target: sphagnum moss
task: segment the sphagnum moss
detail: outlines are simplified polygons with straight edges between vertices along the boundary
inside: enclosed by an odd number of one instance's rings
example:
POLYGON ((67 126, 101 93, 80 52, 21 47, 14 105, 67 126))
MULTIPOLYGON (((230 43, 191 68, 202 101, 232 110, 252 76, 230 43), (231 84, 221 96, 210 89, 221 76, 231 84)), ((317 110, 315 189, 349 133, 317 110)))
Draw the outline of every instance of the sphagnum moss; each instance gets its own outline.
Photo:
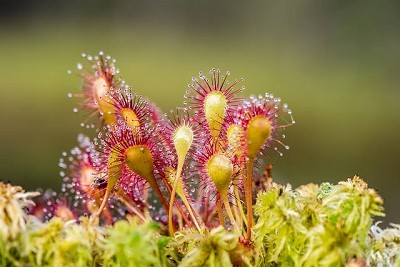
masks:
POLYGON ((131 87, 118 76, 115 60, 101 52, 96 56, 83 55, 89 62, 88 68, 78 63, 79 75, 83 80, 81 97, 85 98, 81 107, 91 111, 90 116, 98 126, 98 138, 92 139, 79 135, 79 146, 61 158, 63 185, 61 194, 48 191, 42 196, 35 199, 36 207, 30 199, 38 193, 26 193, 19 187, 0 183, 0 266, 245 266, 400 266, 400 227, 396 225, 383 230, 374 223, 374 216, 384 216, 382 198, 358 176, 335 185, 329 183, 304 185, 296 189, 274 183, 271 176, 271 167, 267 164, 267 172, 262 175, 262 164, 271 152, 282 156, 282 149, 290 149, 283 141, 285 128, 294 124, 291 110, 277 98, 269 94, 247 98, 238 97, 245 87, 236 87, 241 80, 228 81, 229 72, 223 74, 217 69, 211 69, 209 77, 200 72, 199 78, 193 78, 185 95, 184 107, 172 112, 172 116, 162 116, 158 107, 133 92, 131 87))
POLYGON ((293 190, 290 185, 283 186, 276 184, 258 195, 255 207, 255 216, 256 224, 253 230, 255 238, 251 246, 246 246, 241 242, 242 238, 237 232, 226 230, 221 226, 207 230, 202 235, 194 228, 178 231, 171 237, 165 236, 163 227, 149 218, 146 223, 139 223, 137 219, 130 216, 109 226, 102 226, 83 217, 79 220, 64 221, 57 217, 45 222, 25 213, 25 206, 30 200, 26 198, 35 194, 23 192, 21 188, 0 183, 2 195, 11 196, 13 201, 3 202, 2 210, 18 210, 22 213, 10 213, 10 217, 0 217, 4 232, 19 231, 2 237, 0 245, 0 266, 346 266, 399 266, 400 238, 400 225, 392 225, 392 228, 382 229, 372 221, 375 216, 383 216, 382 199, 359 178, 357 177, 335 185, 325 183, 320 185, 309 184, 293 190), (15 229, 16 222, 22 222, 23 228, 15 229))

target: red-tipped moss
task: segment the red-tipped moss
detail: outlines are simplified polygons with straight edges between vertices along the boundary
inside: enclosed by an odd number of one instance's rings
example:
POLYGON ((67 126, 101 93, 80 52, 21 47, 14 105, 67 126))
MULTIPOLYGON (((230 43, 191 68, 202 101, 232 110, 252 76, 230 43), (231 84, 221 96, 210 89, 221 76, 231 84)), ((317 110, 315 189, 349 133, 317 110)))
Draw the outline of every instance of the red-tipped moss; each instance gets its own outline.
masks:
POLYGON ((134 130, 138 130, 142 126, 149 123, 150 119, 149 118, 150 109, 147 101, 143 99, 143 97, 135 93, 132 93, 132 88, 125 86, 125 88, 118 89, 111 93, 112 101, 114 108, 114 113, 117 118, 124 120, 126 124, 134 130))
POLYGON ((121 80, 115 76, 119 73, 115 66, 115 59, 113 59, 109 56, 104 56, 102 51, 98 55, 94 56, 83 54, 82 55, 88 62, 90 66, 87 68, 78 62, 77 67, 80 72, 79 76, 81 77, 83 83, 81 89, 83 93, 74 95, 85 99, 81 106, 82 109, 87 109, 91 112, 90 117, 92 116, 99 115, 108 124, 115 123, 116 121, 114 114, 113 102, 110 96, 110 92, 118 87, 121 82, 121 80))
POLYGON ((200 190, 201 201, 205 209, 203 212, 203 219, 208 224, 212 223, 213 218, 208 215, 217 209, 218 209, 219 222, 224 225, 224 219, 222 209, 222 204, 225 205, 226 210, 228 213, 229 218, 235 227, 235 221, 232 216, 229 205, 230 190, 228 189, 232 186, 232 182, 238 177, 238 173, 236 170, 235 161, 227 155, 223 147, 217 147, 213 145, 211 136, 195 154, 194 159, 194 168, 196 172, 200 172, 200 177, 201 181, 199 190, 200 190))
POLYGON ((244 89, 244 87, 237 89, 235 87, 239 81, 235 80, 231 85, 227 79, 230 74, 228 71, 225 76, 220 76, 220 70, 212 69, 210 72, 210 79, 206 78, 203 73, 200 72, 199 79, 193 77, 192 82, 189 86, 193 91, 189 92, 184 96, 189 99, 189 107, 195 111, 195 116, 198 116, 201 123, 208 128, 211 136, 215 139, 219 138, 223 122, 226 115, 234 110, 234 106, 239 103, 240 99, 236 98, 236 95, 244 89))
POLYGON ((277 152, 281 157, 283 154, 280 149, 288 149, 290 148, 281 141, 285 136, 281 133, 285 128, 294 124, 295 122, 292 116, 292 113, 286 104, 281 104, 281 98, 275 98, 271 95, 267 93, 265 96, 251 97, 243 102, 236 110, 235 115, 239 120, 241 125, 245 128, 247 140, 247 155, 250 157, 255 157, 260 153, 268 157, 268 150, 272 150, 277 152))
MULTIPOLYGON (((158 196, 168 216, 169 229, 171 234, 175 232, 175 227, 196 226, 199 232, 204 233, 203 228, 225 224, 225 214, 230 219, 232 226, 240 230, 246 225, 248 242, 251 236, 253 195, 252 188, 254 169, 263 167, 260 155, 269 156, 268 149, 276 151, 280 156, 282 148, 289 149, 283 142, 282 130, 294 123, 287 105, 280 105, 280 99, 268 94, 247 99, 236 97, 245 87, 238 87, 239 79, 230 84, 228 80, 229 72, 222 76, 218 69, 211 69, 208 78, 201 72, 198 78, 193 78, 185 95, 185 107, 174 110, 169 120, 163 119, 159 108, 151 102, 132 92, 132 88, 123 81, 115 79, 114 62, 100 55, 96 58, 89 58, 95 72, 83 71, 85 83, 86 97, 91 98, 87 105, 100 110, 102 114, 112 115, 112 118, 105 118, 107 125, 100 137, 100 144, 93 164, 97 176, 96 181, 101 181, 97 188, 102 188, 103 200, 97 214, 101 213, 109 197, 113 192, 138 215, 148 213, 149 201, 154 199, 153 191, 158 196), (243 192, 246 200, 247 218, 242 204, 243 192), (169 207, 164 195, 169 193, 170 198, 169 207), (218 214, 219 221, 215 220, 218 214)), ((85 180, 93 180, 89 169, 83 168, 81 178, 85 180)), ((165 222, 166 215, 156 217, 165 222)), ((139 216, 141 220, 145 220, 145 216, 139 216)), ((92 193, 87 187, 87 192, 92 193)))
POLYGON ((166 128, 166 132, 167 140, 171 142, 174 148, 171 152, 176 160, 176 169, 168 176, 172 179, 171 183, 172 187, 169 210, 169 230, 171 234, 174 232, 172 223, 173 204, 175 200, 175 194, 177 193, 182 200, 188 211, 194 224, 200 232, 202 231, 198 221, 200 218, 193 210, 185 193, 185 186, 182 180, 182 174, 186 158, 190 156, 195 146, 194 143, 196 131, 198 124, 190 117, 187 108, 183 109, 177 109, 176 111, 170 119, 166 128))
POLYGON ((276 151, 281 155, 282 154, 277 145, 277 143, 286 149, 290 148, 283 144, 279 139, 279 129, 283 129, 295 123, 286 104, 281 107, 280 104, 281 100, 279 98, 275 98, 271 95, 267 94, 265 96, 253 97, 243 103, 237 110, 235 116, 239 119, 242 126, 244 127, 246 135, 246 154, 247 158, 246 177, 244 180, 244 187, 247 210, 247 240, 251 240, 251 230, 253 222, 253 214, 252 207, 253 203, 252 190, 252 182, 254 162, 258 154, 262 154, 267 155, 265 148, 271 148, 276 151))
MULTIPOLYGON (((156 176, 157 171, 163 163, 160 153, 163 149, 159 149, 159 142, 157 142, 157 135, 150 129, 143 129, 136 131, 132 131, 132 128, 123 123, 107 127, 107 131, 104 138, 102 138, 98 153, 98 158, 96 164, 99 171, 103 173, 108 182, 106 192, 105 198, 112 193, 115 185, 123 182, 130 185, 128 188, 123 187, 124 191, 128 194, 133 191, 138 191, 142 194, 145 193, 135 189, 136 186, 143 186, 144 183, 149 185, 155 192, 161 200, 164 207, 167 211, 167 204, 158 184, 156 176)), ((141 195, 139 198, 144 199, 141 195)))
MULTIPOLYGON (((71 202, 70 204, 73 210, 80 210, 79 215, 94 213, 100 205, 105 192, 104 180, 99 178, 100 174, 95 168, 93 161, 93 149, 94 147, 89 138, 83 135, 78 135, 78 146, 72 149, 70 153, 68 154, 64 152, 59 164, 64 170, 59 173, 63 177, 62 190, 62 197, 71 202)), ((126 212, 124 211, 118 212, 120 204, 116 199, 112 198, 109 203, 109 205, 114 207, 113 211, 107 210, 104 212, 102 217, 106 223, 111 223, 122 216, 119 215, 126 212)))

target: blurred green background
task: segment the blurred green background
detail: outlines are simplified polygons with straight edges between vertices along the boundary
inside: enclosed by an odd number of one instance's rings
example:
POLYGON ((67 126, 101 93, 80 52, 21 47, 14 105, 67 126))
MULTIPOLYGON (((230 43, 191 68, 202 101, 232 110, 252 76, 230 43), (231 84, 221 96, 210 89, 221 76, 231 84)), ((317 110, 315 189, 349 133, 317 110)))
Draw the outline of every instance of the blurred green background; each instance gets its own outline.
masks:
POLYGON ((400 2, 378 1, 101 1, 23 1, 7 0, 0 4, 0 178, 30 189, 51 187, 57 189, 60 185, 58 160, 63 151, 67 151, 75 145, 78 132, 93 135, 92 131, 80 127, 85 114, 71 112, 79 101, 67 98, 68 92, 79 92, 80 81, 75 75, 67 76, 67 69, 75 69, 77 62, 83 62, 80 56, 81 52, 92 54, 102 50, 116 58, 122 77, 132 85, 134 90, 156 102, 165 111, 182 104, 183 94, 192 76, 215 67, 231 71, 231 77, 245 77, 246 95, 268 92, 280 97, 292 108, 297 124, 288 129, 286 142, 291 148, 283 157, 275 160, 274 175, 279 181, 297 186, 304 183, 337 182, 357 174, 361 176, 384 197, 387 216, 384 220, 400 223, 400 212, 398 205, 400 198, 400 144, 397 139, 400 135, 399 89, 400 75, 400 2))

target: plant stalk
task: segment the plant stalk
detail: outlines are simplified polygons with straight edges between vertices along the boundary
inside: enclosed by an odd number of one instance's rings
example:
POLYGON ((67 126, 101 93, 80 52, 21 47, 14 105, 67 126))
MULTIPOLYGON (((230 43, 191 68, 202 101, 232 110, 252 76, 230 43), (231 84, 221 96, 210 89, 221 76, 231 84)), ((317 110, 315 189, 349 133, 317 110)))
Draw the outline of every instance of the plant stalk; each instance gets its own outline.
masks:
POLYGON ((233 215, 229 202, 227 195, 221 197, 222 202, 226 210, 228 217, 230 220, 233 227, 234 228, 238 231, 240 231, 236 222, 233 215))
MULTIPOLYGON (((170 201, 168 216, 168 219, 169 231, 172 236, 174 232, 172 225, 173 225, 172 218, 173 204, 175 200, 176 191, 178 187, 179 184, 182 171, 184 162, 182 159, 182 161, 178 159, 178 166, 176 175, 174 181, 171 194, 170 201)), ((188 211, 198 231, 201 232, 201 229, 190 205, 186 197, 182 195, 182 200, 188 211)))
POLYGON ((252 174, 253 170, 254 158, 249 158, 247 165, 247 174, 244 185, 245 192, 245 196, 247 211, 247 233, 246 238, 249 242, 251 239, 251 230, 253 223, 252 199, 252 174))

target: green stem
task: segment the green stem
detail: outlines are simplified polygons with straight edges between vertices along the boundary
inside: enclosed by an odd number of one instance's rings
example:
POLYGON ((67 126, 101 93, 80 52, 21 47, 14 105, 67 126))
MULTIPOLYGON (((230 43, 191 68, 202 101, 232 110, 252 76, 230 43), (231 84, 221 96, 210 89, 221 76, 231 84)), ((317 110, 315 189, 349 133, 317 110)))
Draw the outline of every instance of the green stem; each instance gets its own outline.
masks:
POLYGON ((226 226, 223 214, 222 203, 220 198, 219 201, 217 199, 217 211, 219 220, 221 225, 226 229, 226 226))
MULTIPOLYGON (((209 194, 206 194, 206 198, 204 202, 204 214, 203 219, 206 223, 208 221, 209 211, 209 194)), ((202 194, 199 194, 198 197, 198 199, 202 199, 202 194)), ((204 191, 203 189, 202 191, 204 191)))
POLYGON ((94 220, 98 218, 100 218, 99 217, 104 209, 107 203, 107 202, 112 190, 115 183, 112 184, 112 186, 110 182, 107 184, 107 188, 101 204, 99 208, 92 218, 92 222, 96 221, 94 220))
POLYGON ((233 227, 238 231, 240 231, 234 218, 229 202, 227 195, 223 196, 221 196, 222 203, 223 203, 227 213, 228 217, 230 220, 233 227))
POLYGON ((251 239, 251 230, 253 223, 252 201, 252 174, 253 168, 254 158, 249 158, 247 165, 247 174, 244 185, 245 193, 245 197, 247 209, 247 233, 246 238, 249 242, 251 239))
MULTIPOLYGON (((197 220, 197 218, 201 218, 200 217, 192 207, 189 202, 186 196, 183 193, 182 200, 188 211, 196 227, 201 234, 202 232, 201 228, 202 229, 199 224, 197 220)), ((205 228, 204 222, 201 220, 200 219, 200 224, 205 228)))
MULTIPOLYGON (((192 223, 188 218, 182 208, 179 202, 175 199, 174 203, 179 212, 183 219, 188 225, 192 225, 192 223)), ((168 191, 170 197, 172 190, 169 181, 166 180, 168 179, 163 179, 164 184, 168 191)))
POLYGON ((142 213, 135 207, 136 204, 131 200, 119 186, 116 191, 115 189, 115 195, 125 204, 129 211, 133 212, 138 218, 144 222, 146 221, 146 219, 142 213))
POLYGON ((242 203, 239 192, 239 189, 237 185, 235 186, 234 187, 234 193, 236 200, 237 205, 239 209, 242 219, 242 220, 247 228, 247 219, 245 214, 244 211, 242 203))
MULTIPOLYGON (((168 221, 169 231, 172 236, 174 233, 172 217, 173 209, 173 204, 175 200, 176 191, 180 182, 180 179, 183 168, 184 160, 179 160, 178 158, 178 166, 176 175, 174 181, 170 198, 170 202, 168 216, 168 221)), ((188 211, 198 231, 201 232, 201 229, 188 201, 186 197, 187 196, 182 196, 182 200, 188 211)))
POLYGON ((165 198, 160 189, 154 179, 154 183, 150 183, 150 185, 155 192, 157 194, 161 201, 164 209, 167 211, 168 211, 168 207, 169 207, 165 198))
POLYGON ((239 228, 240 229, 244 228, 243 227, 243 223, 242 221, 240 212, 238 206, 237 201, 235 197, 233 197, 232 200, 233 203, 232 208, 234 215, 235 221, 236 221, 239 228))

